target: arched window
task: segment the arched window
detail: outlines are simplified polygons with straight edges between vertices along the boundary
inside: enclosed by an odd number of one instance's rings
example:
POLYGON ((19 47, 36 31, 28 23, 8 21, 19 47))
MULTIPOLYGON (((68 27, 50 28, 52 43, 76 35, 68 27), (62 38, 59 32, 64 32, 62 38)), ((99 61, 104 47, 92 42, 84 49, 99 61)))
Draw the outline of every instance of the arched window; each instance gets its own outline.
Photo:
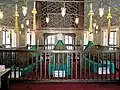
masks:
POLYGON ((66 38, 64 38, 65 42, 66 45, 68 50, 73 50, 73 45, 72 47, 73 43, 73 39, 72 36, 67 35, 63 36, 66 38), (67 45, 68 45, 68 46, 67 47, 67 45))
POLYGON ((3 37, 3 46, 4 44, 6 48, 10 48, 10 30, 4 30, 2 31, 3 37))
MULTIPOLYGON (((103 32, 103 45, 106 46, 116 47, 117 45, 117 33, 116 28, 112 28, 110 32, 109 45, 108 42, 108 33, 106 28, 103 32)), ((110 50, 113 50, 113 48, 110 48, 110 50)))
POLYGON ((2 35, 3 41, 2 39, 3 42, 3 46, 4 44, 6 48, 15 47, 16 47, 16 32, 15 34, 14 29, 9 29, 7 26, 6 28, 8 29, 2 29, 2 35))
POLYGON ((116 46, 116 43, 117 39, 116 41, 117 37, 117 32, 115 31, 111 31, 110 34, 109 45, 112 46, 116 46))
POLYGON ((30 32, 27 32, 27 45, 30 45, 30 32))
POLYGON ((33 31, 28 30, 28 32, 26 32, 27 38, 26 36, 26 40, 28 47, 29 50, 30 48, 29 44, 30 45, 36 45, 35 40, 35 32, 33 31))
MULTIPOLYGON (((117 45, 117 32, 115 31, 111 31, 110 33, 109 46, 114 47, 118 46, 117 45)), ((110 50, 113 50, 113 48, 110 48, 110 50)))
POLYGON ((31 31, 31 45, 35 45, 36 44, 35 41, 35 32, 33 31, 31 31))
POLYGON ((108 45, 108 41, 107 32, 105 29, 103 32, 103 46, 107 46, 108 45))
POLYGON ((44 48, 47 50, 52 50, 54 48, 56 41, 56 35, 49 35, 45 40, 45 45, 48 46, 44 48))
POLYGON ((88 43, 88 33, 86 32, 84 32, 84 50, 85 48, 85 47, 88 43))
POLYGON ((16 47, 16 34, 13 29, 12 34, 12 47, 16 47))

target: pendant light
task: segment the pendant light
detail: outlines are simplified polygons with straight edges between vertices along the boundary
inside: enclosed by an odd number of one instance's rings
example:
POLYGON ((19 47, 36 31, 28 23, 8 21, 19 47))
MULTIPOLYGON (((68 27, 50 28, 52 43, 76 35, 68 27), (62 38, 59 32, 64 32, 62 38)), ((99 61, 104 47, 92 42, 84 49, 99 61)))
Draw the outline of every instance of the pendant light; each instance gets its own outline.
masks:
POLYGON ((27 13, 27 8, 28 10, 27 5, 27 0, 24 0, 25 5, 23 6, 22 7, 22 12, 25 17, 27 13))
POLYGON ((101 18, 104 14, 104 8, 99 8, 99 14, 101 18))
POLYGON ((99 14, 101 18, 104 14, 104 11, 103 4, 101 2, 101 7, 99 9, 99 14))
POLYGON ((49 23, 49 17, 46 17, 46 22, 49 23))
MULTIPOLYGON (((49 15, 47 14, 46 21, 48 24, 49 22, 49 15)), ((47 12, 48 14, 48 9, 47 7, 47 12)), ((47 4, 48 6, 48 3, 47 4)))
POLYGON ((30 28, 28 28, 28 32, 30 32, 30 28))
POLYGON ((23 29, 24 28, 24 24, 21 24, 21 28, 23 29))
POLYGON ((3 19, 3 13, 0 9, 0 19, 3 19))
POLYGON ((64 17, 66 13, 65 3, 64 2, 64 7, 61 7, 61 13, 62 17, 64 17))
POLYGON ((79 18, 77 16, 75 19, 75 23, 78 24, 79 22, 79 18))
POLYGON ((22 12, 25 17, 27 13, 27 7, 26 6, 22 6, 22 12))
POLYGON ((96 27, 97 31, 99 27, 98 26, 97 24, 96 27))
POLYGON ((97 24, 95 23, 93 23, 93 27, 95 28, 97 24))
POLYGON ((29 23, 29 20, 26 20, 26 24, 28 27, 29 23))

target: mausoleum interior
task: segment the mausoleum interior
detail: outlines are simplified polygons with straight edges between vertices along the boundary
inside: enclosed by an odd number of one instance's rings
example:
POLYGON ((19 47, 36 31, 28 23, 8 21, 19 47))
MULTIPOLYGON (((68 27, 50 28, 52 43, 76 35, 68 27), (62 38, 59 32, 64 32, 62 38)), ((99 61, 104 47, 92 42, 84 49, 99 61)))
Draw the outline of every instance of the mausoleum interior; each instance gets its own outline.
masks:
POLYGON ((54 83, 61 82, 88 82, 108 82, 112 83, 120 81, 120 23, 120 0, 0 0, 0 69, 2 73, 4 68, 5 69, 9 68, 9 71, 7 75, 9 82, 27 82, 31 83, 34 82, 44 83, 48 82, 51 83, 56 82, 54 83))

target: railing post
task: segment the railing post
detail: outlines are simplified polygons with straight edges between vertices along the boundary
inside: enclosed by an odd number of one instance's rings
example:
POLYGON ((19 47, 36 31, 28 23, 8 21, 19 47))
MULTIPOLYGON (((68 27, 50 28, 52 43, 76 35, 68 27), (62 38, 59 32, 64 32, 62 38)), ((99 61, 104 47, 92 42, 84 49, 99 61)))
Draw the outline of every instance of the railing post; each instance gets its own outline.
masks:
MULTIPOLYGON (((36 61, 36 79, 38 79, 38 57, 39 56, 35 55, 36 61)), ((35 54, 37 52, 36 50, 35 54)))

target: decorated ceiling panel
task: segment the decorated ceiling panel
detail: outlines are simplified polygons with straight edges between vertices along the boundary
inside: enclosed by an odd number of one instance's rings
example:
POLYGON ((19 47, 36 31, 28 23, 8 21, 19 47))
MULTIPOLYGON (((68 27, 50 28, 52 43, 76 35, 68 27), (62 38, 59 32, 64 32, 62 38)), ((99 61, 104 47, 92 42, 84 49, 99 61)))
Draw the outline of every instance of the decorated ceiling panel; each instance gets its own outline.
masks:
MULTIPOLYGON (((45 2, 43 3, 42 4, 42 11, 43 17, 41 17, 42 19, 42 27, 60 27, 58 28, 64 27, 68 28, 69 27, 78 27, 77 24, 75 24, 74 20, 76 15, 78 14, 78 7, 77 3, 72 3, 74 2, 69 3, 65 3, 65 6, 67 8, 66 13, 67 13, 63 19, 60 14, 61 10, 61 7, 64 6, 64 4, 61 2, 52 2, 54 3, 49 2, 45 2), (50 19, 48 25, 45 21, 45 19, 47 15, 47 13, 52 13, 50 14, 49 15, 50 19), (72 14, 77 14, 75 15, 70 15, 72 14), (59 20, 61 21, 58 21, 59 20)), ((99 25, 103 26, 107 26, 107 21, 108 7, 111 7, 112 20, 111 25, 118 25, 119 27, 120 20, 119 15, 120 17, 120 0, 92 0, 93 6, 93 10, 94 14, 93 18, 93 22, 95 22, 99 25), (99 15, 99 8, 102 7, 104 8, 104 14, 101 18, 99 15), (101 4, 102 2, 102 6, 101 4)), ((14 20, 15 4, 18 4, 19 18, 19 23, 22 23, 25 18, 22 13, 22 7, 24 4, 24 0, 0 0, 0 11, 1 9, 4 13, 4 16, 2 20, 0 20, 0 24, 3 25, 14 26, 14 20)), ((83 0, 85 1, 84 8, 84 26, 87 30, 89 27, 89 15, 88 17, 89 10, 90 0, 83 0)), ((28 0, 27 7, 28 5, 28 9, 27 18, 31 19, 30 20, 31 24, 30 26, 32 26, 32 13, 31 13, 33 6, 33 1, 35 0, 28 0)), ((47 0, 50 1, 80 1, 78 0, 47 0)))

